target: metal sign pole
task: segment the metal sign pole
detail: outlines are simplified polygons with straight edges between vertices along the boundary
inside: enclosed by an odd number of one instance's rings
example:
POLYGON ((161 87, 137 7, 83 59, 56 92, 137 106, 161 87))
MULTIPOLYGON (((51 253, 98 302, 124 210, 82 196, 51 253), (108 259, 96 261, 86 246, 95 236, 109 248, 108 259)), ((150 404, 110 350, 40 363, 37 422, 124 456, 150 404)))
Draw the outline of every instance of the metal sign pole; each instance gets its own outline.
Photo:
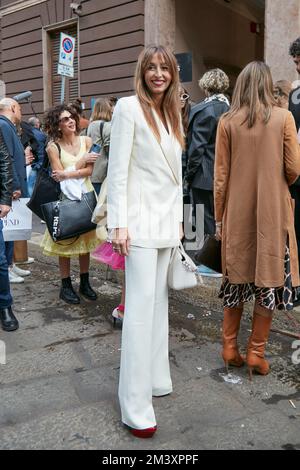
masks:
POLYGON ((61 92, 61 103, 63 104, 65 100, 66 90, 66 77, 74 78, 74 66, 75 42, 75 38, 69 36, 64 33, 61 33, 60 38, 60 51, 58 63, 58 74, 62 75, 61 92))
POLYGON ((65 99, 65 95, 66 83, 66 76, 62 76, 61 94, 61 104, 63 104, 65 99))

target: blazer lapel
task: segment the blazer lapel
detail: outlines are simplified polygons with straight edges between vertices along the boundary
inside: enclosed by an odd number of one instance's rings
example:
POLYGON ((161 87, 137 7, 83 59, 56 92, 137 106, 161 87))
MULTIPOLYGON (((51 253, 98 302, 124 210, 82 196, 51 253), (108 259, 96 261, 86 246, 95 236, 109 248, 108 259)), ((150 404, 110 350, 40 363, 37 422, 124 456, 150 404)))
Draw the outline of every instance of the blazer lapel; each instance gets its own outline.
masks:
MULTIPOLYGON (((175 150, 176 144, 175 138, 172 133, 168 135, 168 133, 160 119, 154 109, 153 111, 154 116, 159 128, 161 137, 160 147, 169 167, 175 181, 178 185, 180 184, 179 179, 179 163, 177 159, 175 150)), ((168 121, 168 128, 171 133, 171 127, 168 121)))

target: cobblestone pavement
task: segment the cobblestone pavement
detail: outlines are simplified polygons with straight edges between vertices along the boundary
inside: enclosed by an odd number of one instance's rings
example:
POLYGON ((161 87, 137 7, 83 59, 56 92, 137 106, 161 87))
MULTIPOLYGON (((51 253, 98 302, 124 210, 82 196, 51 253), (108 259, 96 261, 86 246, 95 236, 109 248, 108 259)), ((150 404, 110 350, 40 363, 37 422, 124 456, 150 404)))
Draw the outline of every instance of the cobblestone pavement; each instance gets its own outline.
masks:
MULTIPOLYGON (((59 284, 56 258, 44 258, 34 243, 30 247, 30 255, 37 259, 31 267, 32 275, 24 284, 13 287, 16 314, 20 321, 20 329, 12 333, 0 332, 0 339, 6 343, 7 363, 0 366, 0 449, 158 449, 162 450, 243 449, 300 449, 300 365, 293 365, 291 359, 293 338, 271 333, 267 355, 273 369, 268 377, 255 376, 253 382, 249 382, 246 368, 232 370, 234 383, 224 382, 225 371, 220 356, 220 332, 222 317, 221 303, 216 298, 217 286, 203 286, 189 292, 173 293, 170 304, 170 354, 174 393, 169 397, 153 399, 159 428, 152 440, 140 440, 133 437, 121 426, 117 394, 121 332, 113 328, 110 315, 113 308, 119 303, 120 287, 117 277, 105 282, 105 271, 93 263, 90 280, 100 294, 97 303, 82 301, 81 306, 69 306, 58 299, 59 284)), ((250 320, 246 312, 242 324, 240 341, 243 351, 249 334, 250 320)), ((283 315, 276 317, 275 325, 283 329, 291 328, 283 315)), ((75 263, 73 269, 75 284, 78 287, 78 271, 75 263)), ((37 242, 40 236, 36 235, 32 241, 37 242)))

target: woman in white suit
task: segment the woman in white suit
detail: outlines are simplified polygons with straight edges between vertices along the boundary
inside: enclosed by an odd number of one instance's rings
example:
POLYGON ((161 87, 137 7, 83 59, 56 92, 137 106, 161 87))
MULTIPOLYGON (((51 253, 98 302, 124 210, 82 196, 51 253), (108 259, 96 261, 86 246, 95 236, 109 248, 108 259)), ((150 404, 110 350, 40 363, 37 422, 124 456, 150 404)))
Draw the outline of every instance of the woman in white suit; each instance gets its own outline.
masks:
POLYGON ((119 395, 123 422, 136 437, 152 437, 157 427, 151 396, 164 396, 172 392, 168 353, 168 297, 167 274, 172 248, 178 245, 182 236, 182 195, 181 156, 184 140, 180 115, 179 84, 178 66, 174 55, 162 46, 144 48, 138 60, 135 78, 136 96, 119 99, 113 115, 108 175, 108 228, 112 229, 113 249, 126 256, 126 294, 124 323, 123 327, 119 395))

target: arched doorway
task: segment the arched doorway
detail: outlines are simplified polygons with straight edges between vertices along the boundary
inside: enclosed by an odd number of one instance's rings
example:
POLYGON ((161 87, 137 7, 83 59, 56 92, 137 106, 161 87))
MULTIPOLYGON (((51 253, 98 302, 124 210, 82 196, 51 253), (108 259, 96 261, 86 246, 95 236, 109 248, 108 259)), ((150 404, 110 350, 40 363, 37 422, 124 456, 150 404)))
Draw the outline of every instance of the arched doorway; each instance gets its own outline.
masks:
POLYGON ((193 100, 197 101, 202 98, 198 85, 198 80, 208 69, 220 67, 229 75, 231 82, 231 88, 233 88, 237 75, 246 64, 253 60, 264 60, 264 34, 265 0, 175 0, 176 8, 176 43, 175 47, 176 53, 192 52, 193 58, 193 82, 185 84, 193 100))

